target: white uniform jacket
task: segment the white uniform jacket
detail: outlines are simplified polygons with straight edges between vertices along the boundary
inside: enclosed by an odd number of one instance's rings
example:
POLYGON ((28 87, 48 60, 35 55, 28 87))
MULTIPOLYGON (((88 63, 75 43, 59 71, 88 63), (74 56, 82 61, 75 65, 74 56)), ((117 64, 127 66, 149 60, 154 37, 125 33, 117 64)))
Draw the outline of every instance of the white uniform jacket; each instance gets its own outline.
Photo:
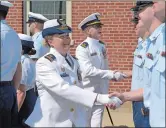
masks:
POLYGON ((97 40, 87 37, 87 39, 77 47, 76 52, 76 58, 77 58, 80 65, 80 68, 82 72, 82 76, 84 89, 85 89, 98 93, 106 93, 108 90, 108 80, 111 80, 114 76, 113 71, 109 70, 108 69, 108 65, 106 57, 106 51, 104 45, 102 44, 97 40), (104 85, 103 81, 103 79, 106 83, 104 85))
POLYGON ((68 56, 72 62, 74 66, 71 68, 65 60, 65 58, 60 54, 55 49, 51 48, 49 53, 39 59, 36 64, 36 83, 38 90, 39 96, 37 100, 33 111, 25 123, 32 127, 72 127, 72 120, 74 111, 72 111, 76 108, 77 104, 86 106, 90 108, 92 107, 95 101, 96 97, 97 94, 82 89, 77 86, 76 85, 80 84, 81 80, 80 75, 76 73, 78 73, 78 65, 76 60, 74 59, 68 54, 68 56))

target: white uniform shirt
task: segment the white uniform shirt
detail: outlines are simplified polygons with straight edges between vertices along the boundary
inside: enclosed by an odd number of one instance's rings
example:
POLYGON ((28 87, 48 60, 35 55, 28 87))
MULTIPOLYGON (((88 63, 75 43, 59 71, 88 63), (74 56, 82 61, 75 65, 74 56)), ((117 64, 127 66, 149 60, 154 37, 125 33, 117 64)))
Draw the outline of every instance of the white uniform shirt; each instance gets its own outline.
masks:
POLYGON ((73 111, 70 110, 78 109, 77 108, 77 104, 86 106, 87 107, 92 108, 93 105, 95 101, 97 94, 84 90, 77 86, 75 86, 81 84, 81 79, 77 76, 79 76, 78 71, 79 66, 76 60, 74 59, 68 54, 69 58, 74 62, 74 66, 72 69, 68 64, 63 56, 53 48, 51 48, 49 53, 38 60, 36 64, 36 83, 39 95, 37 100, 33 111, 29 117, 26 121, 26 125, 27 124, 32 127, 72 127, 72 123, 76 117, 73 117, 73 111))
POLYGON ((1 23, 0 24, 1 33, 0 37, 1 41, 1 81, 11 81, 13 78, 14 74, 15 74, 18 62, 21 62, 21 55, 22 47, 21 42, 16 32, 7 24, 6 20, 0 20, 1 23))
POLYGON ((104 89, 104 92, 103 92, 102 91, 105 85, 103 85, 102 80, 106 80, 114 78, 113 77, 113 71, 108 70, 108 65, 106 57, 106 52, 104 46, 103 48, 103 44, 99 43, 99 41, 88 37, 85 41, 78 46, 76 50, 76 57, 78 60, 82 74, 83 80, 83 88, 97 93, 104 93, 108 88, 108 81, 105 83, 107 83, 106 87, 107 89, 104 89))

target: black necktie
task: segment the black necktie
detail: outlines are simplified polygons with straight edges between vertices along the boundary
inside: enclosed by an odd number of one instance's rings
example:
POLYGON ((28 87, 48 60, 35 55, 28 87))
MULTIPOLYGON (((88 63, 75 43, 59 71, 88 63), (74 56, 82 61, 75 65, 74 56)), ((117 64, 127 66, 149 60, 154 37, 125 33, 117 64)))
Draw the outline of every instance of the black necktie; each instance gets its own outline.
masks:
POLYGON ((67 60, 67 56, 66 55, 65 59, 69 66, 72 67, 72 66, 68 59, 67 60))

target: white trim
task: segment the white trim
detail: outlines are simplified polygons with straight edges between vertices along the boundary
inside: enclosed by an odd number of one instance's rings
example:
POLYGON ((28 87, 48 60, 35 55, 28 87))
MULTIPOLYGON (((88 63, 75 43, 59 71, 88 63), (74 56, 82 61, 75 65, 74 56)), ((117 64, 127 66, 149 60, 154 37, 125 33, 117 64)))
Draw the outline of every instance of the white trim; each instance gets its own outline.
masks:
POLYGON ((70 27, 72 24, 72 2, 70 1, 66 1, 66 22, 70 27))
MULTIPOLYGON (((26 16, 26 22, 28 19, 28 14, 30 11, 30 1, 26 1, 26 10, 27 8, 26 13, 27 11, 26 16)), ((28 24, 26 25, 27 29, 26 30, 28 31, 26 31, 28 35, 30 35, 29 26, 28 24)))
MULTIPOLYGON (((72 1, 66 1, 66 22, 70 27, 72 24, 72 1)), ((31 0, 27 0, 26 3, 27 8, 26 13, 27 11, 26 18, 26 22, 28 19, 28 14, 30 11, 30 1, 33 1, 31 0)), ((26 31, 27 29, 27 34, 30 34, 29 29, 28 23, 26 26, 27 27, 26 31)), ((63 1, 65 0, 61 0, 63 1)), ((45 0, 46 1, 48 0, 45 0)), ((44 1, 44 0, 43 0, 43 1, 44 1)))
MULTIPOLYGON (((66 1, 66 24, 70 26, 71 28, 72 24, 72 1, 66 1)), ((72 34, 70 34, 70 38, 72 39, 72 34)))

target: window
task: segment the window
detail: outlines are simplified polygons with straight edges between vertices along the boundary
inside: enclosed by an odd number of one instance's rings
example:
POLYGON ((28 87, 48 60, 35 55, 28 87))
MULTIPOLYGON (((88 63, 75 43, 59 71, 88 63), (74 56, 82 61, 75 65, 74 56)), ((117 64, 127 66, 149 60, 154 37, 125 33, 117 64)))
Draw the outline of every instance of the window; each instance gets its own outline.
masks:
POLYGON ((31 1, 30 4, 30 11, 35 13, 39 13, 42 14, 49 19, 66 19, 66 1, 31 1))
POLYGON ((51 19, 65 19, 66 23, 70 26, 71 26, 71 21, 72 23, 71 16, 71 1, 67 1, 61 0, 63 1, 49 0, 32 0, 28 1, 28 0, 23 2, 24 6, 24 33, 30 34, 29 33, 28 24, 27 26, 26 22, 28 19, 28 13, 30 12, 39 13, 45 16, 46 18, 51 19))

